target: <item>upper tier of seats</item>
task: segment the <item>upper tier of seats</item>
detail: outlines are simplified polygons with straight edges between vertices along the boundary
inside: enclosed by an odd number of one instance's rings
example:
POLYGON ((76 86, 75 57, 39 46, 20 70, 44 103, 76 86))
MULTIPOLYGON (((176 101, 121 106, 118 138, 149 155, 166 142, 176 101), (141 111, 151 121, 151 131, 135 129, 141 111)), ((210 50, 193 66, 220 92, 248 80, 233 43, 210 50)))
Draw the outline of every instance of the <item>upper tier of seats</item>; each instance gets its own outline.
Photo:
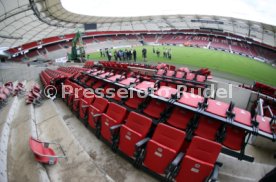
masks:
MULTIPOLYGON (((276 56, 276 52, 269 49, 256 44, 250 44, 243 38, 237 37, 239 41, 233 39, 229 39, 228 35, 223 35, 216 36, 199 34, 201 35, 187 34, 178 34, 180 35, 172 34, 144 34, 140 35, 114 35, 91 37, 87 37, 83 39, 85 44, 97 43, 107 41, 120 41, 135 40, 139 41, 143 40, 145 42, 151 42, 163 44, 182 44, 186 46, 191 46, 204 47, 218 49, 245 55, 252 57, 261 58, 272 61, 275 61, 276 56)), ((62 42, 58 43, 55 41, 62 41, 58 39, 50 39, 46 41, 48 45, 44 46, 49 52, 54 51, 60 49, 65 46, 71 46, 71 41, 67 42, 62 42), (51 40, 56 43, 51 44, 51 40)), ((38 55, 37 49, 35 49, 35 44, 34 47, 25 47, 31 50, 25 55, 30 58, 38 55)), ((12 49, 9 51, 13 54, 16 50, 12 49)), ((19 53, 18 57, 21 55, 19 53)))

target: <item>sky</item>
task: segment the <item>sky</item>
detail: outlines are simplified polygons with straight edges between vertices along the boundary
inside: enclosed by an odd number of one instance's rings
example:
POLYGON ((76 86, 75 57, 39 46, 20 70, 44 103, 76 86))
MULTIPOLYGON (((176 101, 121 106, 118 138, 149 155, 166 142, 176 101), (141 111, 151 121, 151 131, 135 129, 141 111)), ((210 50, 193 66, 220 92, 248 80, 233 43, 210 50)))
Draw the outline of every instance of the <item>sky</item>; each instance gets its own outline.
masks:
POLYGON ((243 19, 256 21, 274 25, 276 25, 276 0, 134 0, 66 0, 60 0, 64 8, 71 12, 79 14, 95 16, 116 17, 148 16, 157 15, 169 15, 180 14, 187 15, 191 14, 204 15, 214 15, 238 18, 243 19))

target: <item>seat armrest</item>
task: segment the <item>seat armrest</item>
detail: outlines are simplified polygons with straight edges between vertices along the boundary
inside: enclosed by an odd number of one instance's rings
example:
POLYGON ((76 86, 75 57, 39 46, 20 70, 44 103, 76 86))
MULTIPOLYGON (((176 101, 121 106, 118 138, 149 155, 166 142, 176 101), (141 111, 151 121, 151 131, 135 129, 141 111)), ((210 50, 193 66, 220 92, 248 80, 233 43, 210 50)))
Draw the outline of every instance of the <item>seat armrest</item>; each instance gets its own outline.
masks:
POLYGON ((110 128, 111 135, 115 137, 115 135, 117 135, 119 130, 122 125, 123 124, 117 124, 119 125, 115 125, 111 127, 110 128))
POLYGON ((213 172, 212 173, 210 177, 210 181, 213 182, 217 181, 218 179, 219 168, 222 167, 223 164, 220 162, 216 162, 214 166, 213 172))
POLYGON ((181 161, 185 154, 186 153, 180 152, 172 162, 171 165, 175 166, 179 165, 180 161, 181 161))
POLYGON ((110 128, 111 132, 115 130, 120 128, 122 125, 123 124, 117 124, 119 125, 115 125, 111 127, 110 128))
POLYGON ((93 117, 94 118, 101 116, 103 114, 93 114, 91 111, 91 114, 93 117))
POLYGON ((181 162, 183 157, 184 157, 185 153, 181 152, 175 157, 175 158, 168 166, 165 171, 166 174, 170 174, 170 176, 174 176, 178 175, 173 173, 178 173, 178 169, 177 171, 176 169, 180 168, 178 167, 180 163, 181 162))
POLYGON ((144 139, 139 141, 139 142, 136 143, 136 149, 140 148, 144 146, 145 146, 145 144, 151 139, 149 138, 148 137, 144 139))

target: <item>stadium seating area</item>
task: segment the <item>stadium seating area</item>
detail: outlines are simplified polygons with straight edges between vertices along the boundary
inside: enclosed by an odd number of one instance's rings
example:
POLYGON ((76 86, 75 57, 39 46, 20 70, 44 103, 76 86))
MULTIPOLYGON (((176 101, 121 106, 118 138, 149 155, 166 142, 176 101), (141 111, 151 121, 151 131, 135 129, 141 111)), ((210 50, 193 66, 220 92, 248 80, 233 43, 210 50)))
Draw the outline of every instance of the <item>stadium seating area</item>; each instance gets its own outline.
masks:
POLYGON ((91 127, 95 134, 111 146, 112 150, 119 151, 130 159, 136 167, 151 171, 158 175, 161 179, 181 181, 203 181, 207 179, 216 180, 217 171, 222 164, 216 161, 221 152, 242 160, 253 161, 252 157, 245 155, 244 150, 247 143, 245 137, 252 134, 261 136, 271 140, 275 140, 275 131, 272 126, 276 119, 266 117, 268 122, 260 124, 261 115, 253 115, 249 112, 237 107, 231 102, 230 104, 210 99, 184 91, 180 91, 169 85, 176 82, 192 88, 205 87, 209 72, 205 70, 194 72, 186 68, 176 69, 172 66, 164 64, 150 67, 157 73, 153 75, 129 72, 127 66, 142 68, 148 68, 148 65, 131 64, 112 62, 101 62, 98 66, 91 62, 86 62, 85 68, 69 67, 61 67, 56 70, 46 70, 41 73, 40 77, 44 85, 54 85, 59 88, 62 84, 78 90, 68 89, 63 99, 68 106, 81 120, 87 126, 91 127), (115 93, 111 98, 107 93, 107 88, 124 88, 135 93, 133 98, 118 98, 115 93), (91 92, 89 98, 84 96, 85 88, 93 88, 94 93, 91 92), (95 91, 100 88, 103 90, 103 97, 98 97, 95 91), (137 97, 141 92, 147 95, 144 99, 137 97))
MULTIPOLYGON (((163 44, 182 44, 186 46, 204 47, 232 52, 238 54, 245 55, 250 57, 254 57, 271 61, 275 61, 276 52, 263 46, 257 43, 251 43, 249 44, 245 38, 233 35, 224 34, 222 33, 220 34, 218 33, 214 35, 205 35, 210 33, 208 32, 192 32, 193 34, 157 34, 159 33, 136 35, 113 35, 103 36, 85 37, 83 40, 85 44, 89 44, 102 42, 109 41, 123 41, 134 40, 138 41, 142 40, 145 42, 149 42, 163 44), (238 41, 233 39, 240 39, 238 41)), ((53 38, 49 38, 42 41, 45 44, 47 44, 44 49, 36 51, 38 49, 33 49, 39 45, 34 44, 30 44, 21 47, 24 49, 32 48, 26 55, 29 58, 35 57, 41 55, 43 55, 48 52, 52 52, 64 48, 65 46, 70 47, 72 42, 62 42, 58 44, 51 44, 51 40, 53 42, 63 41, 59 38, 53 38)), ((8 51, 12 54, 16 54, 16 49, 11 49, 8 51)), ((19 55, 13 60, 21 60, 23 57, 19 55)), ((73 37, 71 36, 64 37, 69 39, 73 37)), ((186 33, 192 33, 187 30, 186 33)), ((252 40, 249 41, 252 42, 252 40)))
POLYGON ((219 38, 213 38, 211 43, 210 46, 210 47, 218 49, 222 49, 230 51, 230 49, 229 44, 227 39, 219 38))
POLYGON ((10 81, 8 82, 7 82, 1 86, 0 87, 0 110, 7 102, 9 97, 11 96, 15 96, 23 94, 25 92, 24 88, 24 84, 22 82, 18 82, 14 83, 10 81))

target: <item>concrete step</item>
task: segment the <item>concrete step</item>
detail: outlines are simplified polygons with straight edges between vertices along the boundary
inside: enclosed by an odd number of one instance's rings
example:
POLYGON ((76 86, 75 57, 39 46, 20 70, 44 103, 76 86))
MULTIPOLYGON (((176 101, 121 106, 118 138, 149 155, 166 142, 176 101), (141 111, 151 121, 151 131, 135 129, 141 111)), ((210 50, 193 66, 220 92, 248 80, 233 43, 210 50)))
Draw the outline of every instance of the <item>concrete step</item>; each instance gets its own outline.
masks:
MULTIPOLYGON (((49 141, 59 143, 63 148, 67 156, 67 159, 60 159, 56 165, 46 166, 47 172, 51 181, 112 181, 95 163, 88 154, 74 137, 71 132, 68 128, 60 115, 56 106, 52 100, 46 100, 42 105, 34 109, 35 115, 35 122, 37 128, 38 138, 43 141, 49 141)), ((56 154, 62 154, 61 151, 55 148, 56 154)))
POLYGON ((218 161, 222 162, 224 164, 223 165, 220 169, 219 176, 219 180, 225 182, 241 182, 258 181, 267 173, 272 170, 275 166, 275 165, 259 163, 260 162, 252 162, 254 163, 243 161, 239 161, 238 159, 222 154, 219 155, 218 161))
MULTIPOLYGON (((9 152, 8 150, 10 133, 12 128, 12 123, 18 110, 18 105, 19 99, 16 95, 14 98, 11 94, 6 105, 1 108, 0 113, 0 181, 2 182, 8 181, 8 156, 9 152)), ((19 82, 15 81, 13 82, 14 86, 19 82)), ((26 84, 25 80, 22 84, 26 84)))
POLYGON ((80 122, 80 120, 73 115, 72 112, 60 98, 54 101, 59 113, 63 118, 65 123, 69 129, 72 135, 77 139, 80 144, 89 155, 95 164, 100 169, 114 181, 137 181, 146 182, 157 181, 156 179, 150 176, 146 173, 133 167, 133 165, 128 161, 112 151, 110 147, 102 141, 97 138, 93 133, 80 122))
MULTIPOLYGON (((8 158, 8 181, 27 181, 34 182, 41 181, 46 182, 50 181, 46 172, 45 168, 40 164, 36 162, 32 153, 29 147, 29 138, 32 134, 32 136, 36 136, 35 128, 33 121, 34 117, 33 110, 33 105, 26 105, 24 96, 18 100, 18 108, 16 112, 15 116, 12 122, 9 140, 8 153, 7 160, 8 158)), ((29 90, 34 83, 33 81, 27 83, 26 89, 29 90)))
POLYGON ((7 172, 7 162, 8 146, 10 131, 10 126, 13 120, 15 112, 17 108, 18 98, 16 97, 11 97, 8 102, 0 111, 0 180, 1 182, 5 182, 8 181, 7 172))

